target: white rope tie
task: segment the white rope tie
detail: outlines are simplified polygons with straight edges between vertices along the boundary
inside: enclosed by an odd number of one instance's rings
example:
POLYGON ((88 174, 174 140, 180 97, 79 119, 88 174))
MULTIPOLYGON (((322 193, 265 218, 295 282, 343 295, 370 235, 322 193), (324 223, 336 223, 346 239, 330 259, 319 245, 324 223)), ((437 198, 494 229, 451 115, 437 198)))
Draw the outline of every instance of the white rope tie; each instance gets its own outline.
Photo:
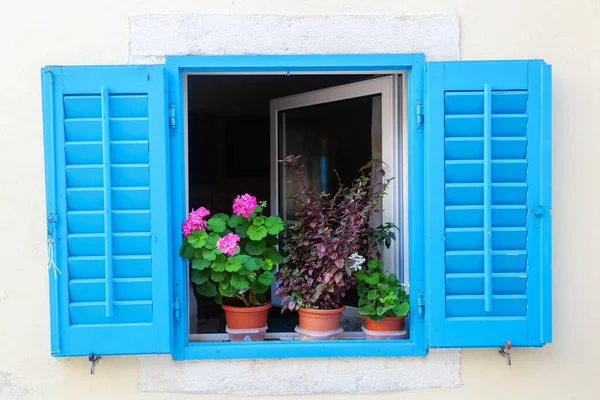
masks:
POLYGON ((58 268, 55 261, 54 250, 54 239, 48 239, 48 260, 47 264, 49 270, 52 269, 54 274, 54 278, 58 280, 58 274, 62 274, 62 273, 58 268))

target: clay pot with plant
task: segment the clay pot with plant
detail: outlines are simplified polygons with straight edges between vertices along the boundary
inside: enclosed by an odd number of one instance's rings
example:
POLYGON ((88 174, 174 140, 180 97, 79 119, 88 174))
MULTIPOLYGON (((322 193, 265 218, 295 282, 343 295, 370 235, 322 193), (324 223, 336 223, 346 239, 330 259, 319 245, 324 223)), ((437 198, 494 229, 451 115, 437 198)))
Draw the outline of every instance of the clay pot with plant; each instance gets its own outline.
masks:
POLYGON ((369 238, 371 216, 380 211, 379 206, 391 179, 384 179, 383 174, 382 163, 374 160, 361 169, 361 175, 347 187, 339 183, 339 189, 334 193, 313 190, 307 187, 304 171, 298 161, 300 156, 290 156, 282 161, 284 167, 294 170, 301 189, 291 196, 295 209, 295 223, 286 230, 283 249, 284 259, 275 278, 278 284, 275 295, 282 297, 282 312, 286 310, 299 311, 299 328, 315 332, 324 332, 339 329, 341 316, 345 308, 341 302, 345 295, 356 283, 356 273, 365 259, 361 254, 368 257, 376 253, 377 243, 369 238))
POLYGON ((365 328, 370 331, 387 332, 398 332, 404 330, 404 320, 410 309, 408 296, 405 290, 405 286, 401 284, 395 274, 388 273, 383 269, 384 263, 374 259, 370 259, 365 268, 357 272, 359 303, 359 313, 365 316, 365 328))
POLYGON ((200 295, 214 298, 217 304, 222 304, 228 328, 237 329, 265 328, 267 322, 268 311, 271 305, 266 296, 273 280, 273 268, 282 261, 282 257, 276 247, 278 240, 277 236, 284 228, 282 219, 277 216, 263 216, 263 210, 266 206, 266 201, 258 204, 255 197, 246 194, 235 198, 233 205, 233 215, 216 214, 209 218, 210 212, 204 207, 192 211, 182 227, 184 237, 179 254, 191 262, 191 279, 200 295))

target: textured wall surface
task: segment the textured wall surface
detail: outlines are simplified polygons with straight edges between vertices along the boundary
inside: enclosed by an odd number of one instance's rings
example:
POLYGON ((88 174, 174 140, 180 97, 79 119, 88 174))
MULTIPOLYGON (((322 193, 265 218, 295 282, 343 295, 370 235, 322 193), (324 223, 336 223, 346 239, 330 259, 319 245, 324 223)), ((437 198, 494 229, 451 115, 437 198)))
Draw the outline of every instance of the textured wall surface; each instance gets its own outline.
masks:
MULTIPOLYGON (((595 117, 600 106, 600 24, 600 1, 580 0, 575 3, 556 0, 504 1, 442 0, 387 0, 371 1, 349 0, 227 0, 110 0, 94 1, 66 0, 21 2, 4 0, 0 14, 0 51, 3 56, 0 66, 0 203, 2 211, 0 230, 0 399, 128 399, 226 399, 232 396, 152 393, 141 369, 146 361, 160 363, 159 359, 138 361, 135 357, 109 357, 101 361, 94 376, 89 376, 87 359, 55 359, 49 356, 48 285, 46 266, 44 179, 39 67, 49 64, 127 64, 130 54, 130 17, 171 14, 352 15, 457 15, 460 26, 460 55, 462 59, 496 59, 543 58, 553 65, 553 132, 554 344, 541 349, 513 349, 513 367, 508 367, 495 349, 471 349, 461 351, 461 385, 457 388, 401 391, 368 396, 377 399, 597 399, 597 367, 600 354, 597 342, 600 315, 594 308, 600 275, 595 252, 600 236, 599 186, 595 183, 600 142, 595 117)), ((310 374, 307 370, 327 371, 323 379, 339 379, 345 360, 309 360, 298 373, 310 374)), ((299 365, 296 360, 280 361, 273 380, 297 377, 287 370, 299 365)), ((305 399, 349 399, 348 393, 324 395, 308 394, 305 399)), ((201 386, 207 369, 196 371, 196 387, 201 386)), ((257 368, 245 372, 247 377, 262 378, 257 368)), ((364 372, 359 364, 355 374, 376 373, 375 366, 364 372)), ((399 370, 412 362, 407 359, 398 363, 399 370)), ((260 395, 253 399, 280 398, 260 395)), ((281 381, 271 387, 284 386, 281 381)))
POLYGON ((158 356, 140 357, 140 370, 139 387, 140 391, 206 394, 241 395, 285 395, 309 393, 357 393, 390 392, 411 389, 438 388, 451 388, 460 386, 460 350, 433 350, 427 357, 381 358, 336 358, 320 360, 310 359, 282 360, 273 360, 173 362, 169 356, 158 356))
POLYGON ((244 15, 192 14, 188 15, 144 15, 132 17, 130 21, 130 62, 137 63, 159 61, 163 55, 214 54, 279 54, 352 53, 407 53, 416 52, 425 53, 428 60, 454 60, 459 58, 459 28, 458 17, 451 15, 265 15, 248 14, 244 15))

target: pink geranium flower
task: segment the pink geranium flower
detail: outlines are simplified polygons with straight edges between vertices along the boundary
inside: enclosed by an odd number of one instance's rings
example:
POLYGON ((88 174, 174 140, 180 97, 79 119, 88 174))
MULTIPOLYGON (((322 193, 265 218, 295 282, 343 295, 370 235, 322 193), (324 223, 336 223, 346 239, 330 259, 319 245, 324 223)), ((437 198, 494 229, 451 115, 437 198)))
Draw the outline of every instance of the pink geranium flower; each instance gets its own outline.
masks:
POLYGON ((206 227, 206 220, 203 219, 207 216, 210 215, 210 211, 203 207, 196 210, 192 209, 192 210, 189 214, 188 219, 186 219, 182 225, 182 230, 183 234, 187 237, 195 230, 201 230, 205 231, 206 227))
POLYGON ((250 195, 247 193, 241 196, 237 196, 233 203, 233 212, 238 215, 242 216, 248 219, 254 211, 258 205, 256 197, 250 195))
POLYGON ((240 239, 238 235, 233 233, 229 233, 223 237, 218 240, 216 244, 217 248, 225 255, 234 256, 239 247, 238 248, 238 243, 240 239))

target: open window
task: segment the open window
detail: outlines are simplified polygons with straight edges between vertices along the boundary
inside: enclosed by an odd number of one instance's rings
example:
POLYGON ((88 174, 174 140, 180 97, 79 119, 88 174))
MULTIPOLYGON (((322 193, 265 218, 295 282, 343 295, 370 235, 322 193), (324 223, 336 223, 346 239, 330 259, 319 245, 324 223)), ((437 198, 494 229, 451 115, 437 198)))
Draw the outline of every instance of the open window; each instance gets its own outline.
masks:
POLYGON ((381 356, 424 356, 428 347, 498 347, 509 341, 515 346, 541 346, 552 341, 551 222, 551 67, 542 61, 425 62, 422 54, 373 55, 168 57, 164 66, 45 67, 42 72, 51 324, 51 347, 53 356, 84 356, 171 353, 174 359, 381 356), (180 227, 189 209, 209 205, 212 212, 229 211, 235 194, 247 191, 270 201, 273 213, 280 213, 289 221, 293 214, 284 200, 288 189, 276 163, 282 155, 303 152, 315 186, 327 189, 336 183, 330 171, 337 169, 343 178, 365 160, 380 154, 397 180, 384 207, 401 229, 395 248, 386 254, 387 262, 411 286, 407 340, 363 341, 359 316, 348 311, 343 320, 345 335, 338 341, 291 341, 297 316, 271 308, 267 341, 228 343, 220 308, 210 299, 195 295, 193 288, 183 288, 190 270, 177 250, 182 241, 180 227))
MULTIPOLYGON (((187 176, 188 210, 203 206, 215 213, 230 211, 234 197, 239 193, 250 192, 261 200, 268 200, 271 215, 280 215, 286 223, 293 223, 294 209, 288 198, 298 183, 288 182, 285 170, 278 161, 289 155, 300 155, 311 187, 318 190, 336 191, 339 178, 345 184, 358 177, 360 168, 374 158, 385 161, 386 176, 395 176, 382 206, 384 212, 377 215, 373 225, 377 226, 384 222, 392 222, 401 229, 391 247, 384 250, 384 262, 388 269, 408 281, 408 274, 403 243, 406 228, 403 217, 406 168, 403 164, 406 137, 403 133, 403 75, 400 71, 394 74, 371 74, 214 75, 206 74, 190 74, 185 76, 187 129, 187 176)), ((213 298, 200 296, 191 284, 189 291, 189 332, 191 341, 227 341, 224 314, 213 298)), ((297 313, 281 312, 281 299, 274 295, 276 282, 272 284, 270 299, 274 305, 269 314, 267 340, 292 340, 298 320, 297 313)), ((364 339, 362 332, 363 317, 358 313, 358 298, 354 289, 345 298, 346 310, 342 318, 345 339, 364 339)))

